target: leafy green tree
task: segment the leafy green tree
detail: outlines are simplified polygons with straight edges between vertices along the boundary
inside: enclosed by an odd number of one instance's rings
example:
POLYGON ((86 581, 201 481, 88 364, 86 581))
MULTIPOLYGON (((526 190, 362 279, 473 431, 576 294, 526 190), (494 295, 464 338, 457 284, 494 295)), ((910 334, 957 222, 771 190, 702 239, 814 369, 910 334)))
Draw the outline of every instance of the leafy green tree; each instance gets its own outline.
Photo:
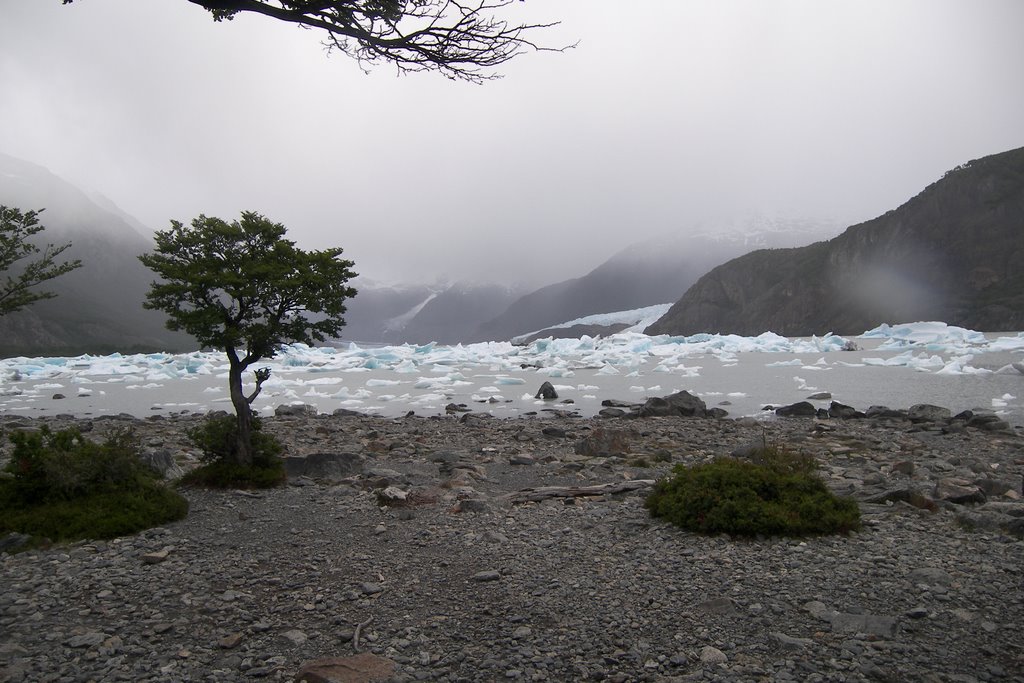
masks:
MULTIPOLYGON (((526 51, 560 51, 565 48, 544 48, 532 41, 531 36, 536 30, 552 27, 556 23, 511 23, 496 16, 516 4, 516 0, 472 0, 468 2, 456 2, 452 0, 187 0, 211 12, 214 21, 230 20, 242 13, 259 14, 319 32, 328 51, 336 50, 365 64, 392 63, 402 72, 434 70, 450 78, 479 82, 497 77, 487 71, 503 64, 526 51)), ((64 5, 74 0, 63 0, 64 5)))
POLYGON ((201 215, 188 226, 173 220, 171 230, 155 232, 156 251, 140 256, 140 260, 161 278, 152 284, 143 307, 168 313, 168 329, 182 330, 194 336, 202 346, 224 350, 229 360, 229 392, 238 422, 237 447, 232 453, 236 465, 251 466, 253 462, 252 430, 253 416, 251 406, 271 372, 268 367, 255 370, 256 388, 247 396, 243 390, 243 373, 252 365, 275 355, 285 344, 297 342, 309 344, 337 336, 344 324, 345 300, 357 294, 346 282, 357 275, 349 269, 355 264, 341 258, 342 248, 307 252, 295 247, 295 243, 285 238, 286 228, 254 212, 242 212, 241 220, 230 223, 218 218, 201 215))
POLYGON ((0 272, 3 276, 3 281, 0 285, 0 315, 15 312, 37 301, 56 297, 53 293, 32 289, 38 285, 67 273, 81 266, 81 262, 77 260, 60 262, 57 257, 70 247, 70 243, 59 246, 48 244, 41 249, 28 239, 45 229, 39 224, 37 211, 22 211, 18 209, 0 205, 0 272), (27 262, 18 262, 33 256, 37 257, 27 262))

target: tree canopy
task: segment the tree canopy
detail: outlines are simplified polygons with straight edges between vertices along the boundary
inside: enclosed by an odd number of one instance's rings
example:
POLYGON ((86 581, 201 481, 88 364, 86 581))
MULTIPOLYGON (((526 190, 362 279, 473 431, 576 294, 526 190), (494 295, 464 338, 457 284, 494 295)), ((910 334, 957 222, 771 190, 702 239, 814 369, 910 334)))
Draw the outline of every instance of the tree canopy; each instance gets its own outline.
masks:
POLYGON ((0 272, 4 280, 0 283, 0 315, 15 312, 37 301, 52 298, 57 295, 49 292, 32 289, 38 285, 67 273, 81 266, 80 260, 59 261, 58 257, 69 247, 70 243, 59 246, 48 244, 42 249, 28 240, 33 236, 44 230, 38 219, 39 211, 24 211, 0 205, 0 272), (33 260, 23 261, 34 256, 33 260))
POLYGON ((173 220, 171 230, 155 232, 156 251, 140 256, 140 260, 161 278, 152 284, 143 307, 168 313, 167 328, 191 333, 201 345, 225 351, 229 361, 229 386, 239 428, 239 464, 251 464, 251 404, 270 375, 269 369, 256 370, 256 389, 248 396, 243 393, 242 374, 250 366, 276 354, 283 345, 296 342, 310 344, 338 336, 344 324, 345 301, 357 292, 346 283, 357 274, 351 271, 353 262, 341 258, 342 248, 305 252, 285 238, 286 228, 254 212, 242 212, 241 220, 229 223, 219 218, 201 215, 188 226, 173 220))
MULTIPOLYGON (((208 10, 215 21, 230 20, 242 13, 260 14, 319 32, 328 51, 336 50, 365 64, 392 63, 402 72, 430 70, 439 72, 450 78, 478 82, 497 77, 491 70, 528 51, 559 51, 565 48, 542 47, 531 38, 536 31, 553 26, 558 23, 512 23, 499 17, 516 0, 472 0, 468 2, 453 0, 187 0, 208 10)), ((74 0, 63 0, 64 5, 74 0)))

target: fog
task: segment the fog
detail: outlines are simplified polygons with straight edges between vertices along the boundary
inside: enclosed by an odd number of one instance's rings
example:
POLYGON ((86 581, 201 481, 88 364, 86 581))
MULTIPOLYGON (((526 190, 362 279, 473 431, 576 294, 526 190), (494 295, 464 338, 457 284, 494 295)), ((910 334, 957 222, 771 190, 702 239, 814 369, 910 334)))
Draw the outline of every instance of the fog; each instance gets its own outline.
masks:
POLYGON ((867 0, 840 2, 738 0, 694 1, 530 0, 510 8, 528 22, 561 21, 559 26, 534 37, 549 47, 579 43, 566 52, 524 54, 502 70, 504 78, 481 85, 450 81, 436 74, 399 75, 383 64, 366 73, 344 55, 326 56, 316 33, 257 16, 216 24, 204 10, 183 0, 75 0, 0 0, 0 151, 43 165, 73 183, 102 194, 155 230, 202 213, 231 218, 250 208, 283 223, 303 248, 343 247, 362 275, 385 281, 468 279, 542 284, 580 275, 630 243, 653 236, 707 229, 755 214, 853 224, 896 207, 961 162, 1024 145, 1023 4, 1020 0, 867 0))

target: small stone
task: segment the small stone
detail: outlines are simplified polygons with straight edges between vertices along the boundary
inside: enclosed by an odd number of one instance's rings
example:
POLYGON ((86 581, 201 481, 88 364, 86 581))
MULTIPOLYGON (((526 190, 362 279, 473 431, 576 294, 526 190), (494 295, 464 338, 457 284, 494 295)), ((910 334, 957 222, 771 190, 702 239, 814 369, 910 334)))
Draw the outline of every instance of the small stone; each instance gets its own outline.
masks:
POLYGON ((297 629, 293 629, 282 633, 281 637, 294 645, 298 646, 303 644, 308 640, 308 636, 303 632, 297 629))
POLYGON ((104 642, 108 636, 100 632, 91 632, 74 636, 65 641, 66 646, 73 648, 86 648, 98 646, 104 642))
POLYGON ((727 656, 720 650, 712 646, 705 646, 701 649, 700 660, 701 662, 707 664, 719 664, 727 662, 728 660, 727 656))
POLYGON ((472 576, 472 580, 478 582, 487 582, 498 581, 501 577, 499 570, 489 570, 476 573, 472 576))
POLYGON ((806 638, 802 638, 792 637, 780 632, 772 632, 769 637, 779 646, 784 649, 793 650, 800 650, 813 644, 813 640, 806 638))
POLYGON ((929 614, 928 609, 922 606, 918 606, 910 609, 905 613, 908 618, 913 619, 921 619, 927 617, 929 614))
POLYGON ((169 549, 161 549, 163 550, 147 553, 142 556, 142 561, 146 564, 152 565, 164 562, 169 556, 169 549))
POLYGON ((864 614, 836 613, 831 619, 832 632, 845 633, 861 633, 885 637, 891 637, 895 635, 897 623, 896 617, 880 616, 864 614))
POLYGON ((920 584, 949 586, 952 582, 952 577, 946 570, 936 567, 921 567, 910 572, 908 577, 911 582, 915 584, 920 584))
POLYGON ((303 663, 295 675, 294 681, 308 683, 376 683, 388 680, 394 675, 396 665, 394 661, 369 653, 362 653, 351 657, 341 657, 325 658, 303 663))
POLYGON ((373 595, 378 594, 384 591, 384 587, 380 584, 376 583, 362 583, 360 587, 361 591, 366 595, 373 595))
POLYGON ((243 641, 243 634, 237 632, 225 636, 219 639, 217 643, 218 647, 225 649, 232 649, 238 646, 243 641))
POLYGON ((513 638, 520 639, 528 637, 532 634, 532 628, 525 626, 521 626, 516 628, 512 635, 513 638))

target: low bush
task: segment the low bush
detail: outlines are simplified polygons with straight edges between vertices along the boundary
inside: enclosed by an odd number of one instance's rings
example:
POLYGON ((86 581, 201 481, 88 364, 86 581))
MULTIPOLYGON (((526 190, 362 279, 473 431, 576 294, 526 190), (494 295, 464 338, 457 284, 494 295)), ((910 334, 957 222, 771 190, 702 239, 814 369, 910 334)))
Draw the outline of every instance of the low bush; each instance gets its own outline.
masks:
POLYGON ((157 472, 140 460, 138 447, 129 431, 115 432, 103 443, 92 442, 73 429, 51 432, 45 428, 38 433, 16 432, 10 436, 15 448, 6 470, 11 476, 0 481, 0 533, 17 532, 54 541, 67 541, 83 539, 104 539, 129 534, 184 517, 188 509, 187 501, 175 491, 165 486, 157 472))
POLYGON ((834 496, 815 473, 816 466, 812 458, 785 449, 768 447, 758 450, 750 460, 721 458, 711 463, 693 466, 677 465, 670 476, 658 481, 645 503, 652 516, 662 517, 684 529, 707 534, 724 533, 741 536, 776 535, 798 536, 849 532, 860 528, 859 510, 855 501, 834 496))
POLYGON ((286 479, 283 461, 280 456, 284 449, 275 436, 262 432, 262 423, 258 417, 254 417, 251 441, 254 453, 252 467, 236 464, 237 437, 238 429, 236 416, 224 414, 209 417, 200 426, 187 430, 187 435, 192 444, 201 450, 203 465, 189 472, 180 480, 180 484, 217 488, 270 488, 282 484, 286 479))

